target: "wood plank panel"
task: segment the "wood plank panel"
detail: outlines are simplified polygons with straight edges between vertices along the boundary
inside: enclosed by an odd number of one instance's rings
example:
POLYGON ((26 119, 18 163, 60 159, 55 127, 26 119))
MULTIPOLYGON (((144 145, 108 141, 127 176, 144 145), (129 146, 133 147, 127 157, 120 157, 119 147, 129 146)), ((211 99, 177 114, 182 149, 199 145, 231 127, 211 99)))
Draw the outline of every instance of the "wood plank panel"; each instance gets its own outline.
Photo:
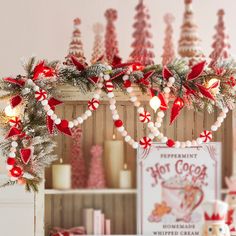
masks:
MULTIPOLYGON (((90 117, 81 125, 82 130, 83 146, 83 153, 85 160, 85 161, 87 168, 88 168, 91 156, 90 151, 90 149, 94 142, 93 137, 94 128, 93 127, 93 122, 94 116, 90 117)), ((76 113, 78 117, 80 115, 87 110, 87 104, 81 103, 83 104, 79 104, 76 108, 76 113)))
POLYGON ((131 195, 125 195, 124 198, 124 212, 126 219, 124 223, 124 230, 126 234, 135 234, 136 232, 136 205, 135 196, 131 195))
POLYGON ((104 206, 103 208, 105 215, 106 218, 111 220, 111 233, 113 234, 115 229, 114 226, 115 219, 114 212, 114 202, 113 204, 114 200, 114 196, 110 195, 104 195, 103 198, 104 206))
POLYGON ((62 226, 62 197, 61 195, 57 195, 52 198, 52 226, 54 227, 58 227, 62 226))
POLYGON ((114 196, 114 218, 113 222, 114 226, 114 233, 117 234, 122 234, 124 231, 123 224, 124 220, 124 216, 125 217, 127 221, 127 219, 124 215, 123 206, 124 201, 123 200, 123 196, 121 195, 118 195, 114 196))
POLYGON ((82 216, 84 207, 83 204, 83 195, 74 195, 72 200, 73 202, 73 226, 81 226, 83 223, 83 214, 82 216))
POLYGON ((69 228, 73 227, 73 215, 74 217, 73 210, 74 212, 73 203, 73 195, 69 195, 71 194, 67 195, 63 195, 62 198, 62 224, 63 228, 69 228))

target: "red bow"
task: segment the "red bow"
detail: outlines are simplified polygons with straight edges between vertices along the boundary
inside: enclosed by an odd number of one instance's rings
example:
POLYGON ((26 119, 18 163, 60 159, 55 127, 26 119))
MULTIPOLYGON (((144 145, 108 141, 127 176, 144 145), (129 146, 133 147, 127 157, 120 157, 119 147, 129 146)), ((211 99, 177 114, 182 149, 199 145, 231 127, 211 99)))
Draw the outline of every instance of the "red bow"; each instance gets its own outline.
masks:
POLYGON ((9 130, 8 134, 5 136, 5 139, 7 139, 14 136, 18 136, 22 134, 21 131, 22 130, 17 129, 19 128, 13 127, 9 130))
POLYGON ((85 66, 79 62, 79 60, 74 56, 72 56, 70 57, 73 64, 77 69, 77 70, 81 71, 85 69, 85 66))
POLYGON ((150 84, 150 80, 149 82, 150 77, 154 74, 154 71, 150 71, 146 73, 145 73, 143 78, 138 81, 138 83, 142 84, 146 86, 149 86, 150 84))
MULTIPOLYGON (((57 129, 63 133, 68 135, 70 136, 72 135, 71 132, 70 128, 68 126, 68 121, 66 120, 62 120, 60 124, 55 124, 51 117, 47 115, 46 121, 47 123, 48 132, 51 134, 53 133, 55 125, 57 129)), ((55 110, 55 107, 60 104, 62 104, 62 102, 54 98, 50 98, 48 102, 48 105, 52 108, 50 109, 55 110)))
POLYGON ((11 127, 9 131, 5 137, 5 139, 7 139, 11 137, 18 136, 20 138, 30 139, 30 136, 26 135, 26 133, 24 132, 22 132, 22 130, 17 128, 14 126, 12 127, 11 127))
POLYGON ((40 74, 43 74, 43 76, 48 77, 53 77, 55 75, 55 71, 54 69, 44 65, 44 61, 41 62, 37 65, 35 66, 33 74, 33 80, 39 79, 38 78, 40 74))
POLYGON ((14 108, 19 105, 22 101, 23 100, 21 96, 20 95, 17 95, 13 96, 10 100, 10 104, 12 108, 14 108))
MULTIPOLYGON (((46 119, 47 127, 49 133, 52 134, 54 130, 54 122, 51 118, 51 117, 47 115, 46 119)), ((56 106, 60 104, 62 104, 62 102, 52 97, 52 99, 51 97, 48 101, 48 104, 53 111, 54 111, 56 106)))
POLYGON ((19 85, 21 87, 23 87, 25 84, 25 80, 21 78, 15 78, 17 79, 14 78, 9 77, 2 79, 6 82, 8 82, 12 84, 19 85))

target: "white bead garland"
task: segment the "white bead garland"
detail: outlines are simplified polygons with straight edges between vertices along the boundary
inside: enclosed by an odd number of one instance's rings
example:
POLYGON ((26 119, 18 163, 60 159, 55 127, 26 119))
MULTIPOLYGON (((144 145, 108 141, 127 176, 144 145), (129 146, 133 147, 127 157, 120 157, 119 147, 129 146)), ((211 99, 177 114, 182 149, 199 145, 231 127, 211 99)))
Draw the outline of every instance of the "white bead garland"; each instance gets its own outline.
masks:
MULTIPOLYGON (((168 137, 164 136, 159 130, 162 124, 165 114, 163 111, 159 111, 157 114, 156 122, 147 122, 147 126, 151 132, 147 135, 152 141, 156 136, 162 143, 166 143, 168 141, 168 137)), ((108 81, 111 79, 109 74, 100 73, 100 78, 97 84, 97 88, 93 96, 94 99, 99 100, 101 96, 100 95, 104 86, 104 82, 108 81)), ((61 123, 61 119, 57 116, 51 108, 48 103, 48 98, 42 100, 41 103, 48 116, 58 125, 61 123)), ((107 96, 109 99, 110 107, 109 107, 112 113, 112 119, 115 121, 119 119, 119 115, 116 106, 116 101, 115 96, 113 92, 108 92, 107 96)), ((68 127, 72 128, 81 124, 92 115, 92 111, 87 109, 84 113, 72 121, 68 121, 68 127)), ((141 105, 133 91, 133 89, 130 85, 126 90, 130 97, 130 100, 134 105, 136 107, 139 114, 143 113, 145 110, 141 105)), ((222 110, 214 124, 211 127, 210 131, 216 131, 221 125, 226 117, 229 110, 226 106, 222 110)), ((202 144, 203 140, 202 138, 198 138, 192 141, 188 140, 184 142, 175 141, 174 146, 175 148, 184 147, 189 147, 198 145, 202 144)), ((134 140, 128 134, 124 126, 117 128, 117 129, 125 139, 126 142, 130 144, 134 149, 138 148, 139 144, 134 140)), ((168 104, 169 95, 172 87, 175 82, 175 77, 170 77, 166 82, 163 91, 168 104)), ((27 84, 32 86, 33 90, 36 92, 42 89, 31 80, 27 80, 27 84)), ((130 71, 127 71, 125 75, 123 75, 123 81, 129 80, 130 71)), ((13 151, 8 155, 16 155, 13 151)), ((11 145, 19 145, 15 141, 15 143, 11 145)), ((12 146, 13 148, 18 147, 16 146, 12 146)))

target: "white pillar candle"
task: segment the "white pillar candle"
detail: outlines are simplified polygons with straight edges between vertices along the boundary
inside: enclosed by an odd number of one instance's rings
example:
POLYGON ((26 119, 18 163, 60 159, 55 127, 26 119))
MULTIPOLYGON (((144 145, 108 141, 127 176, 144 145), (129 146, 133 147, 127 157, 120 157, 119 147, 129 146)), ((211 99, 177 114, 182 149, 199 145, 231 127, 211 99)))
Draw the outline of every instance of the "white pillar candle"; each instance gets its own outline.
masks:
POLYGON ((71 165, 67 164, 56 164, 52 166, 52 170, 53 188, 56 189, 70 189, 71 187, 71 165))
POLYGON ((125 164, 124 167, 124 169, 120 171, 120 182, 119 187, 123 189, 128 189, 132 187, 131 175, 131 171, 127 169, 127 164, 125 164))
POLYGON ((108 187, 113 188, 119 188, 119 180, 120 170, 124 169, 123 168, 124 158, 124 145, 123 141, 112 139, 114 140, 109 140, 105 141, 104 156, 105 154, 105 166, 107 179, 108 187))

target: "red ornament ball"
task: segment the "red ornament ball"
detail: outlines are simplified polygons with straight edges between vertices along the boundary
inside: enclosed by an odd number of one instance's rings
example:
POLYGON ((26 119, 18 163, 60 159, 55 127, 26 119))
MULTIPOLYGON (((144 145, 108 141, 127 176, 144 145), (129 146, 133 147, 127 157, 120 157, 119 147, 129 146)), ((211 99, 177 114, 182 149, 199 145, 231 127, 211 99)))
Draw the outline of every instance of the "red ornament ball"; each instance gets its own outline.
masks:
POLYGON ((116 120, 114 123, 117 128, 121 127, 122 125, 123 127, 123 123, 122 120, 116 120))
POLYGON ((20 178, 18 177, 22 176, 23 173, 22 168, 16 166, 14 167, 10 170, 10 172, 11 176, 16 178, 20 178))
POLYGON ((131 81, 130 80, 126 80, 124 83, 124 87, 127 88, 131 86, 131 81))
POLYGON ((170 139, 168 139, 168 142, 167 140, 166 144, 168 147, 173 147, 175 144, 174 140, 170 139))
POLYGON ((14 165, 15 163, 15 158, 8 157, 7 162, 8 165, 14 165))

